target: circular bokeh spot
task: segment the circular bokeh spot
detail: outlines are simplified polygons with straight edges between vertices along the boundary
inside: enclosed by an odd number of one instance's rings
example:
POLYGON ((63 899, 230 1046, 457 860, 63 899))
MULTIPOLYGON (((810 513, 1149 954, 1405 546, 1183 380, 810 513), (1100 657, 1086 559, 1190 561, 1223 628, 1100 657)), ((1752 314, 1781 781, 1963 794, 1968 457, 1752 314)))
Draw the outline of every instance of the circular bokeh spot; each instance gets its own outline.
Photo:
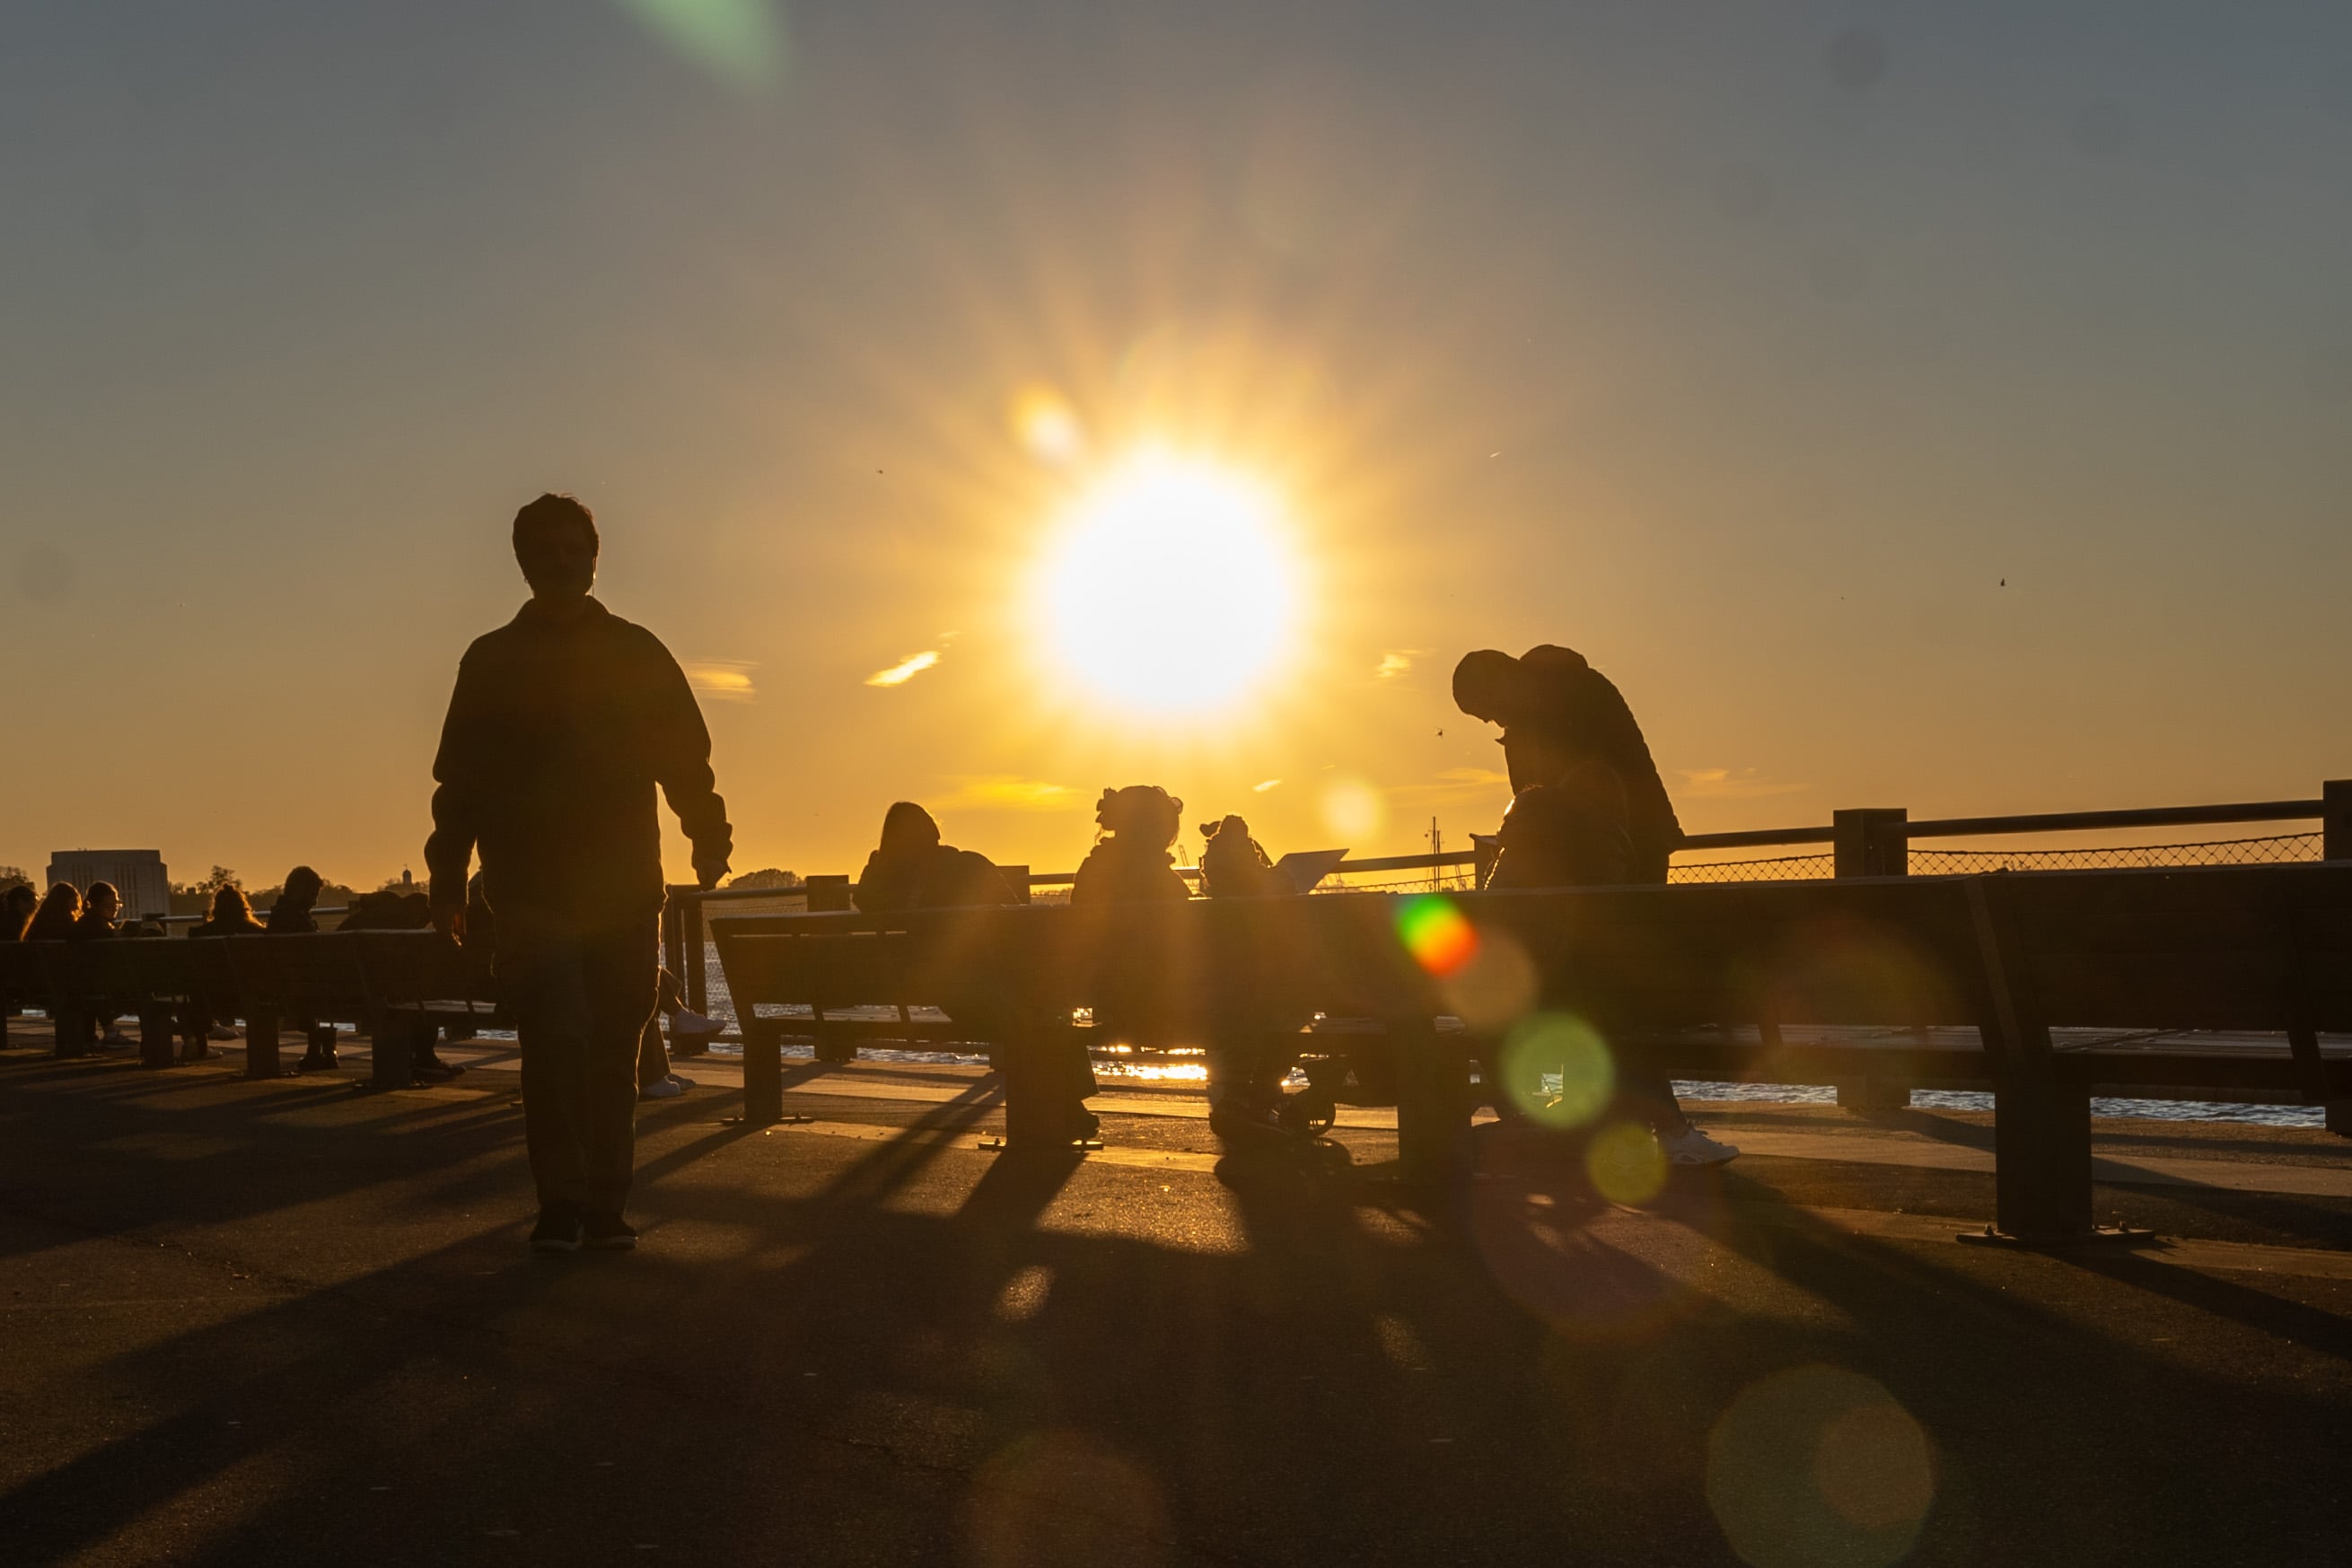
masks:
POLYGON ((1610 1103, 1617 1087, 1612 1056, 1596 1030, 1580 1019, 1565 1013, 1545 1012, 1528 1017, 1507 1033, 1500 1052, 1505 1081, 1516 1107, 1533 1121, 1553 1128, 1580 1127, 1599 1117, 1610 1103))
POLYGON ((1647 1202, 1664 1187, 1667 1172, 1667 1161, 1653 1131, 1637 1122, 1619 1122, 1603 1128, 1592 1137, 1586 1150, 1586 1170, 1595 1190, 1611 1202, 1631 1205, 1647 1202))
POLYGON ((1927 1434, 1880 1383, 1860 1374, 1821 1364, 1779 1372, 1748 1387, 1725 1412, 1709 1437, 1706 1481, 1707 1501, 1732 1548, 1753 1568, 1886 1568, 1910 1553, 1934 1498, 1936 1475, 1927 1434))

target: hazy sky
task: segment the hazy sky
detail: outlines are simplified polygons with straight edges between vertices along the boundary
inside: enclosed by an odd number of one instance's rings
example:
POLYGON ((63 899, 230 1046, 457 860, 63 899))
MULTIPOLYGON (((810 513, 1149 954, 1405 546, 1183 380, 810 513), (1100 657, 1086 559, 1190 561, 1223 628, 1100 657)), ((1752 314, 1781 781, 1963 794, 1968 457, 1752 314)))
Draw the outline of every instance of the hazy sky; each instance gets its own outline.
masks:
MULTIPOLYGON (((604 527, 603 597, 699 671, 743 869, 855 870, 892 798, 929 802, 956 842, 1052 870, 1079 859, 1103 785, 1163 781, 1202 816, 1243 810, 1269 847, 1409 851, 1434 812, 1455 842, 1499 817, 1498 753, 1448 702, 1444 674, 1464 649, 1568 642, 1620 681, 1694 830, 1823 820, 1836 805, 1907 804, 1916 815, 2306 794, 2352 767, 2342 712, 2352 496, 2352 5, 2154 4, 1731 5, 783 4, 718 0, 320 4, 16 0, 0 57, 0 596, 9 647, 0 858, 37 869, 58 847, 159 847, 183 881, 219 861, 263 884, 298 858, 353 883, 421 867, 434 741, 459 653, 520 602, 507 521, 538 490, 577 491, 604 527), (1067 496, 1138 443, 1214 458, 1284 496, 1308 581, 1296 655, 1248 701, 1202 722, 1145 726, 1090 705, 1045 660, 1027 581, 1067 496), (1013 417, 1023 398, 1059 400, 1084 449, 1043 455, 1013 417), (894 687, 866 678, 927 651, 937 662, 894 687)), ((1221 562, 1181 552, 1160 569, 1216 601, 1221 562)))

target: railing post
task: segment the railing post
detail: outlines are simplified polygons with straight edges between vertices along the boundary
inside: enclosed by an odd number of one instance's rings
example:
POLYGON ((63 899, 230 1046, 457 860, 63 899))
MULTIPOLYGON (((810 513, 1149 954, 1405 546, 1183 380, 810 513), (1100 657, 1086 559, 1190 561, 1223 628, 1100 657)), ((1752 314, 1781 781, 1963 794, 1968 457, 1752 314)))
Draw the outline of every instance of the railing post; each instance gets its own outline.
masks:
POLYGON ((686 968, 677 977, 682 985, 688 1009, 707 1015, 709 1009, 705 965, 706 927, 700 889, 690 889, 682 893, 680 915, 682 958, 686 968))
POLYGON ((2352 780, 2328 780, 2323 784, 2323 859, 2330 861, 2352 860, 2352 780))
POLYGON ((1834 875, 1841 878, 1907 875, 1907 809, 1843 809, 1833 813, 1834 875))
MULTIPOLYGON (((1834 876, 1841 879, 1907 875, 1907 808, 1840 810, 1833 813, 1834 876)), ((1899 1081, 1873 1077, 1839 1082, 1835 1086, 1840 1107, 1868 1114, 1886 1113, 1909 1107, 1911 1086, 1899 1081)))

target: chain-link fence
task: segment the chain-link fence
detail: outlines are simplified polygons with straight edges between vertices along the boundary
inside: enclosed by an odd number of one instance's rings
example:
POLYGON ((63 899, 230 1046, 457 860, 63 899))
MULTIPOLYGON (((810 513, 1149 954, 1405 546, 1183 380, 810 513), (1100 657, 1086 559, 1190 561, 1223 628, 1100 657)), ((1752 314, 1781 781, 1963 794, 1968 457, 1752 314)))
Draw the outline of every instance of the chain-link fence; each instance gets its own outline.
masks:
POLYGON ((1926 849, 1914 844, 1908 851, 1908 873, 1921 876, 1971 873, 2000 870, 2028 871, 2210 866, 2306 862, 2322 859, 2323 836, 2319 831, 2200 842, 2115 847, 2107 846, 2048 849, 1926 849))
POLYGON ((1832 878, 1835 870, 1834 855, 1828 851, 1793 855, 1748 860, 1670 865, 1667 881, 1672 884, 1809 880, 1832 878))

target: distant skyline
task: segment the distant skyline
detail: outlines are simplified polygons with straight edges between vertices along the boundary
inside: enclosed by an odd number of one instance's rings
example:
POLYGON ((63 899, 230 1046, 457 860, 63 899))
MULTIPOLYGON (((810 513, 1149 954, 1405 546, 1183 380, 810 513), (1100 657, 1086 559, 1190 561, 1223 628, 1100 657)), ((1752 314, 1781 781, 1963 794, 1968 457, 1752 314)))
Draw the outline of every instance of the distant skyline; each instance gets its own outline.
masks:
MULTIPOLYGON (((2302 795, 2352 768, 2339 709, 2352 529, 2352 7, 2308 5, 830 5, 697 0, 310 6, 25 4, 1 58, 0 601, 10 653, 0 858, 38 874, 57 849, 158 848, 183 883, 222 862, 262 887, 297 861, 362 887, 422 864, 435 741, 459 653, 522 601, 507 523, 540 490, 574 491, 598 513, 604 602, 658 633, 698 680, 744 870, 856 871, 895 798, 930 805, 952 841, 1046 871, 1078 862, 1102 788, 1150 779, 1185 797, 1188 822, 1240 810, 1269 849, 1414 850, 1433 813, 1458 844, 1506 805, 1492 733, 1451 708, 1445 674, 1466 649, 1569 643, 1622 685, 1692 831, 1823 820, 1836 806, 1901 805, 1931 815, 2302 795), (1234 471, 1281 497, 1300 611, 1280 662, 1234 706, 1178 718, 1112 710, 1053 659, 1034 588, 1059 517, 1109 467, 1160 446, 1234 471)), ((1222 561, 1171 549, 1158 569, 1214 602, 1222 561)))

